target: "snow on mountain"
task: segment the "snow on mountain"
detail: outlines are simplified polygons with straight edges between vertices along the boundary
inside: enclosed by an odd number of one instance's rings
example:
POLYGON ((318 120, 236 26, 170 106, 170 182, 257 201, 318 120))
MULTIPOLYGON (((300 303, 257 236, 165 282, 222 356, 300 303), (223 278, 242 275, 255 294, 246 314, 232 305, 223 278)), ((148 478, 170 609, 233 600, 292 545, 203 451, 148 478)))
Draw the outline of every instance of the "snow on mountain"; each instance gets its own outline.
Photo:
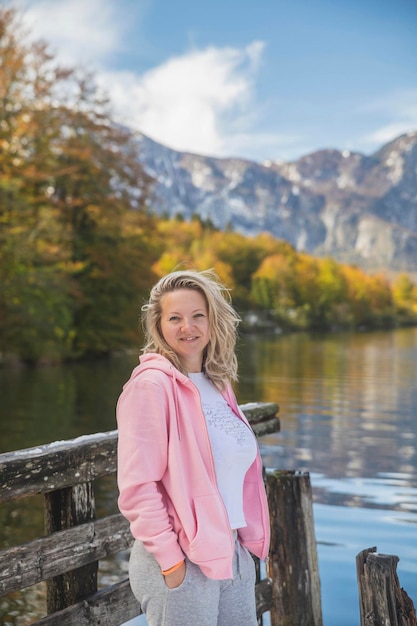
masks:
POLYGON ((154 196, 150 204, 157 213, 172 216, 180 214, 187 220, 197 213, 203 220, 209 218, 218 229, 230 227, 250 237, 266 230, 276 237, 287 240, 297 249, 316 255, 331 256, 342 262, 355 263, 369 269, 391 269, 397 271, 417 271, 417 131, 397 138, 370 156, 347 151, 321 150, 289 163, 268 161, 263 164, 236 158, 216 158, 175 151, 157 143, 142 134, 138 136, 138 156, 148 173, 155 179, 154 196))

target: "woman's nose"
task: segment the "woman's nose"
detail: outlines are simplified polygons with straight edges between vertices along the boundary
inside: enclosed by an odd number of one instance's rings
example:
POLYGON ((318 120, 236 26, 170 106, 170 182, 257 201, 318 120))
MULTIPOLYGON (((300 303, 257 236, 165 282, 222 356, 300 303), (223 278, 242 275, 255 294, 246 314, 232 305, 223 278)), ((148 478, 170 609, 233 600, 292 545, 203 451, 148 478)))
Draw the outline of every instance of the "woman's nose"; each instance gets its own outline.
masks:
POLYGON ((184 330, 186 331, 192 328, 193 324, 193 320, 190 318, 185 318, 183 319, 182 328, 184 332, 184 330))

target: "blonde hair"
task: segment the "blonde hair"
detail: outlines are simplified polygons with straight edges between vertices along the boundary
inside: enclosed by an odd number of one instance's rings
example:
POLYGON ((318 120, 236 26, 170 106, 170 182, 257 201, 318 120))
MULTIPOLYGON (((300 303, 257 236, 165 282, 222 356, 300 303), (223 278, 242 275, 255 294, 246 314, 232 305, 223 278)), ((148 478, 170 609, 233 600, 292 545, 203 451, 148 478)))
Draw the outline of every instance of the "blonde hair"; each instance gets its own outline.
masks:
POLYGON ((161 332, 162 299, 165 294, 180 289, 193 289, 202 294, 207 304, 210 338, 203 357, 203 369, 206 375, 218 389, 224 389, 226 381, 230 382, 238 379, 237 371, 238 367, 235 351, 237 328, 240 318, 231 303, 231 298, 229 290, 219 282, 218 275, 212 270, 197 271, 186 270, 172 272, 159 280, 151 290, 149 300, 142 308, 142 320, 145 337, 145 342, 142 353, 154 352, 162 355, 169 359, 173 365, 183 373, 187 375, 178 356, 167 344, 161 332))

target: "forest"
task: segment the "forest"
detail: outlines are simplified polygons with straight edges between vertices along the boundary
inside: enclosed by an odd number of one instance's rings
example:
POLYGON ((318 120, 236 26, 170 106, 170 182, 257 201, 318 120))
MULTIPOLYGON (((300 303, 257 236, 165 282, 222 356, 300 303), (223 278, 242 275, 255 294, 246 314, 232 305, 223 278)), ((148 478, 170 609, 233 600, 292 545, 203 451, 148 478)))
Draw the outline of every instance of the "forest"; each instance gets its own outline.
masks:
POLYGON ((290 331, 317 331, 371 329, 417 324, 417 287, 406 273, 390 282, 384 274, 371 275, 356 267, 337 263, 330 258, 316 258, 295 250, 291 245, 266 233, 250 238, 229 230, 222 232, 196 216, 190 221, 156 215, 152 210, 152 181, 140 164, 133 132, 114 123, 109 97, 98 88, 93 75, 77 67, 61 67, 44 42, 33 42, 24 28, 21 16, 14 8, 0 8, 0 364, 12 361, 37 364, 106 355, 140 345, 140 309, 152 284, 162 275, 177 268, 214 269, 231 291, 234 304, 245 320, 248 312, 267 322, 266 327, 290 331))

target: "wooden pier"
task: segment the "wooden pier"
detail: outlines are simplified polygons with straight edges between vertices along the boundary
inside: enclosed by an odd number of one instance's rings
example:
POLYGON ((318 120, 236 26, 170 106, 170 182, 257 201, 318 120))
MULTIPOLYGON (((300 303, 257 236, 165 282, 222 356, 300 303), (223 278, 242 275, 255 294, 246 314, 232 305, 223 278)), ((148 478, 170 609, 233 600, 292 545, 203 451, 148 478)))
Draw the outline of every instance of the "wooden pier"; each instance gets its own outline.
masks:
MULTIPOLYGON (((45 535, 21 545, 11 547, 0 551, 0 597, 46 581, 46 596, 45 617, 33 623, 39 626, 117 626, 141 614, 141 608, 131 592, 128 579, 124 578, 112 585, 98 590, 98 568, 100 560, 129 550, 133 542, 128 523, 119 513, 96 519, 95 481, 102 477, 115 475, 117 466, 117 431, 82 436, 72 440, 47 444, 35 448, 0 454, 0 503, 43 494, 45 513, 45 535)), ((271 626, 322 626, 320 582, 314 528, 311 485, 308 472, 274 470, 264 474, 271 517, 271 546, 265 579, 261 575, 261 567, 257 559, 257 581, 255 590, 259 626, 263 623, 263 615, 269 611, 271 626)), ((241 406, 258 437, 279 430, 278 407, 275 403, 252 403, 241 406)), ((363 621, 360 626, 375 626, 382 624, 396 626, 417 626, 412 602, 408 621, 369 621, 363 621)), ((372 590, 367 589, 362 605, 371 602, 372 590)))

